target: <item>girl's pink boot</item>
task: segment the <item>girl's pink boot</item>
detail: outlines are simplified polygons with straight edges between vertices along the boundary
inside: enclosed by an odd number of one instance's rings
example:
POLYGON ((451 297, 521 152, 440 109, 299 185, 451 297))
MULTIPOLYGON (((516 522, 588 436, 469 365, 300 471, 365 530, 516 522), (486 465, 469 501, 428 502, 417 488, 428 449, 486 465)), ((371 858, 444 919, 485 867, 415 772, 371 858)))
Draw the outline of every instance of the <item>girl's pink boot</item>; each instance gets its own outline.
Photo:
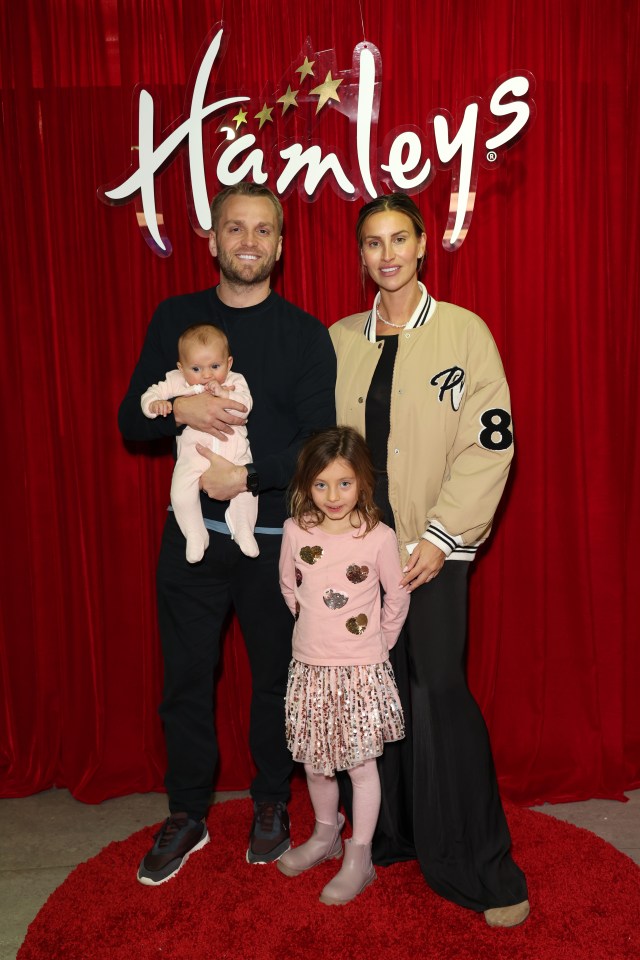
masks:
POLYGON ((340 834, 345 822, 343 815, 339 813, 337 825, 332 825, 316 821, 313 832, 309 840, 297 847, 292 847, 281 856, 277 863, 278 869, 285 875, 294 877, 331 858, 338 858, 342 856, 342 842, 340 834))
POLYGON ((320 902, 331 905, 342 905, 351 901, 376 879, 376 874, 371 859, 371 844, 356 844, 350 839, 345 841, 344 859, 340 871, 323 889, 320 896, 320 902))

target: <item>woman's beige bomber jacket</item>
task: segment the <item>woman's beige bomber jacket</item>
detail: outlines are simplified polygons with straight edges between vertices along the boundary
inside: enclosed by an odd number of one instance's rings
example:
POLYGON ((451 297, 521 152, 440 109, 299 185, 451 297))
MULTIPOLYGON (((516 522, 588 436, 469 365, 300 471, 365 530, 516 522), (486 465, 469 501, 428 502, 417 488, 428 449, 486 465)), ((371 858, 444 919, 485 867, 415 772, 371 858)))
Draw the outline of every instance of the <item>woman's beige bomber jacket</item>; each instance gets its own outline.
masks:
MULTIPOLYGON (((477 315, 451 304, 438 301, 426 324, 398 333, 398 347, 392 383, 388 458, 389 495, 403 562, 419 538, 424 537, 443 549, 448 559, 472 560, 478 547, 489 535, 492 520, 504 488, 514 450, 509 391, 499 353, 489 329, 477 315)), ((365 435, 365 406, 370 383, 386 338, 372 342, 370 313, 361 313, 344 318, 329 329, 338 360, 336 392, 337 422, 353 426, 365 435)))

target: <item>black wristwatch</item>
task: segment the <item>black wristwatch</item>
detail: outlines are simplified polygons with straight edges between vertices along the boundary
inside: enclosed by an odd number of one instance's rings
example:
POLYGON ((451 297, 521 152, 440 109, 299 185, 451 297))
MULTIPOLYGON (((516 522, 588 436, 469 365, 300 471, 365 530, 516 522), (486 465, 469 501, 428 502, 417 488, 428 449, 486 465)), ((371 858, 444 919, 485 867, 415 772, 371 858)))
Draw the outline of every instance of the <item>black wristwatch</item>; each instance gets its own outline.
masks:
POLYGON ((250 463, 245 465, 247 470, 247 478, 246 483, 247 487, 247 491, 251 492, 253 496, 257 496, 259 491, 259 478, 257 473, 253 464, 250 463))

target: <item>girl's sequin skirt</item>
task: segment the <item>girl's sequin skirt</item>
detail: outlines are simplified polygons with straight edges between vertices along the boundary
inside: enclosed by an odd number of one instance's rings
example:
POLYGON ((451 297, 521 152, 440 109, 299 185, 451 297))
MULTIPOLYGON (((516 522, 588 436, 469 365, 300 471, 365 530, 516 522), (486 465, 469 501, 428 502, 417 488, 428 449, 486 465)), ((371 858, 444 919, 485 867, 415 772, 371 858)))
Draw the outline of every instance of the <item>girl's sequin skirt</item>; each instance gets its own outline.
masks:
POLYGON ((288 746, 295 761, 311 764, 315 772, 330 776, 337 770, 349 769, 382 754, 384 743, 404 738, 404 717, 392 668, 389 661, 371 665, 319 666, 294 661, 290 663, 286 699, 286 731, 288 746))

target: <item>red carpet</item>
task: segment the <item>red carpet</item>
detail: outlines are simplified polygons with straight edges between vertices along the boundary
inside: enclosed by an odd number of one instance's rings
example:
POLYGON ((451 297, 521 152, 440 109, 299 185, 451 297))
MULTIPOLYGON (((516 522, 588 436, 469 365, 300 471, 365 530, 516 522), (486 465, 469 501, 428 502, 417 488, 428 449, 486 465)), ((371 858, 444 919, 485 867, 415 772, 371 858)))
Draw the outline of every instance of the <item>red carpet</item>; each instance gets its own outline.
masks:
MULTIPOLYGON (((378 870, 378 880, 353 903, 341 908, 318 904, 319 891, 336 870, 336 863, 324 864, 299 879, 284 878, 274 866, 249 866, 244 858, 251 806, 249 800, 235 800, 214 807, 208 820, 212 843, 195 855, 173 881, 156 888, 143 887, 135 880, 135 867, 149 845, 152 831, 146 828, 124 841, 110 844, 99 855, 76 868, 61 887, 54 892, 31 925, 17 960, 250 960, 292 960, 296 958, 331 958, 335 960, 419 960, 620 960, 640 957, 640 869, 628 858, 587 831, 567 825, 539 813, 507 806, 516 857, 528 876, 532 913, 526 924, 512 930, 489 930, 481 916, 444 902, 426 887, 415 862, 378 870)), ((306 796, 298 792, 291 804, 293 838, 301 841, 311 829, 311 813, 306 796)))

